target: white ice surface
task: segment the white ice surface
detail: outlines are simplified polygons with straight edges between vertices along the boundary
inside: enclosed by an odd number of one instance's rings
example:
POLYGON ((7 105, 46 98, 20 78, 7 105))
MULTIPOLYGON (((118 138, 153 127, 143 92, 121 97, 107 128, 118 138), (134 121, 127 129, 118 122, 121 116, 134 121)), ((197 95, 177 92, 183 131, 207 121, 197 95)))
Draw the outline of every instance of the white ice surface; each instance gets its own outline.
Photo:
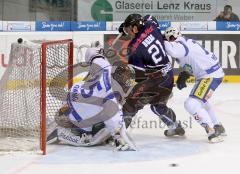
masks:
POLYGON ((205 132, 187 113, 184 109, 183 104, 191 89, 191 84, 188 88, 181 91, 174 89, 174 97, 169 101, 169 105, 175 110, 178 119, 184 121, 187 125, 185 138, 166 138, 163 134, 163 128, 150 127, 150 121, 157 121, 157 117, 151 112, 149 107, 144 108, 138 115, 136 122, 139 120, 139 124, 133 125, 134 127, 129 131, 139 150, 135 152, 117 152, 113 151, 111 146, 106 146, 86 148, 73 147, 62 145, 49 145, 46 156, 35 154, 23 154, 25 153, 2 155, 0 157, 0 174, 56 174, 66 173, 71 174, 75 173, 84 174, 115 174, 119 173, 124 174, 130 173, 143 174, 151 174, 155 173, 160 174, 172 173, 181 174, 195 174, 214 173, 218 174, 229 173, 240 173, 240 84, 223 84, 218 88, 210 102, 213 104, 219 117, 219 119, 225 127, 227 132, 227 137, 224 137, 224 142, 217 144, 208 144, 205 132), (142 128, 147 125, 144 123, 148 123, 148 128, 142 128), (172 167, 172 164, 176 164, 176 167, 172 167))

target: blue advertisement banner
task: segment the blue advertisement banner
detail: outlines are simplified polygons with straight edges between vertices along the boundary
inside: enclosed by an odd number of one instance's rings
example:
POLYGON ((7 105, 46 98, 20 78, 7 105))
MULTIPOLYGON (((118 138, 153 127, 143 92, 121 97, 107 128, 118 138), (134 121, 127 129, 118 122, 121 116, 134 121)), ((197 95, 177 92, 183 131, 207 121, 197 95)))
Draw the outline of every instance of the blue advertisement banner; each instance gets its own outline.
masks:
POLYGON ((240 22, 224 22, 220 21, 222 22, 218 21, 220 22, 216 22, 216 30, 229 31, 240 31, 240 22))
POLYGON ((73 22, 71 23, 71 27, 72 31, 106 31, 106 22, 104 21, 80 21, 82 22, 78 21, 80 22, 73 22))
POLYGON ((70 31, 71 29, 71 22, 69 21, 36 21, 36 31, 70 31))
POLYGON ((162 31, 167 29, 167 28, 171 26, 171 22, 169 21, 158 21, 158 22, 160 26, 160 28, 162 31))

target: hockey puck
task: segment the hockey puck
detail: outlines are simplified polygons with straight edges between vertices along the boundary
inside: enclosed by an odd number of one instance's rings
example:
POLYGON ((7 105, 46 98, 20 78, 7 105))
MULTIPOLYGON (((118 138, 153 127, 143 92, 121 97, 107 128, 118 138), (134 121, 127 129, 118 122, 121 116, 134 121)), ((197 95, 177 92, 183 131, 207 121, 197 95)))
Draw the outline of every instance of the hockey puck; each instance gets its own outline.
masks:
POLYGON ((168 166, 172 167, 178 167, 178 164, 174 163, 173 163, 168 166))
POLYGON ((20 45, 23 41, 23 39, 22 38, 18 38, 17 41, 20 45))

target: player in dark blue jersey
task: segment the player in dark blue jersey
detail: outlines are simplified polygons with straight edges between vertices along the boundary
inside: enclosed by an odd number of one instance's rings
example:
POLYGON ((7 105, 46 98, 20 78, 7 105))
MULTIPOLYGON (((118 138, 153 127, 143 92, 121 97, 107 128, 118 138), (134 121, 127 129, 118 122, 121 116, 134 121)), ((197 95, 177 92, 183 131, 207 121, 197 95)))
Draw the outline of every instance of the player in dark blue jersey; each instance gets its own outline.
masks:
POLYGON ((176 116, 174 112, 171 108, 167 107, 167 102, 172 92, 173 84, 173 72, 170 60, 166 54, 164 44, 164 39, 159 26, 156 19, 148 15, 143 18, 140 14, 131 14, 124 21, 119 28, 119 32, 122 32, 124 34, 128 34, 131 38, 128 48, 129 53, 128 56, 128 63, 134 68, 135 72, 136 81, 137 83, 128 97, 127 96, 126 102, 123 107, 124 115, 125 115, 126 125, 129 125, 133 116, 141 109, 147 104, 151 104, 151 109, 155 114, 159 116, 162 121, 170 128, 163 133, 167 136, 180 135, 184 135, 185 132, 180 123, 176 122, 176 116))

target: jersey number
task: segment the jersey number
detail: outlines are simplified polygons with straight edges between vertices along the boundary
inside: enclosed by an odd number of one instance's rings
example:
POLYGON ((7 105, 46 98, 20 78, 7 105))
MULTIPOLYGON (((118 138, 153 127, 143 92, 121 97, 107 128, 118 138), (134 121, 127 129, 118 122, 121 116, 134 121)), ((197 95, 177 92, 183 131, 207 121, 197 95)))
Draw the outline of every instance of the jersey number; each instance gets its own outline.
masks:
MULTIPOLYGON (((103 90, 103 88, 100 82, 101 75, 99 75, 95 77, 95 79, 90 80, 93 84, 90 85, 86 87, 81 89, 81 94, 84 98, 88 98, 92 96, 94 91, 94 88, 97 88, 98 92, 99 91, 103 90)), ((111 85, 109 77, 109 71, 106 69, 104 69, 103 72, 103 76, 102 76, 103 78, 104 86, 106 90, 106 92, 110 90, 111 89, 111 85)))
POLYGON ((151 54, 152 60, 153 60, 155 64, 157 64, 162 61, 162 56, 158 54, 160 53, 159 46, 160 48, 161 49, 164 56, 166 56, 165 50, 164 50, 162 45, 160 41, 158 40, 156 40, 155 43, 150 46, 148 50, 148 53, 151 54))

